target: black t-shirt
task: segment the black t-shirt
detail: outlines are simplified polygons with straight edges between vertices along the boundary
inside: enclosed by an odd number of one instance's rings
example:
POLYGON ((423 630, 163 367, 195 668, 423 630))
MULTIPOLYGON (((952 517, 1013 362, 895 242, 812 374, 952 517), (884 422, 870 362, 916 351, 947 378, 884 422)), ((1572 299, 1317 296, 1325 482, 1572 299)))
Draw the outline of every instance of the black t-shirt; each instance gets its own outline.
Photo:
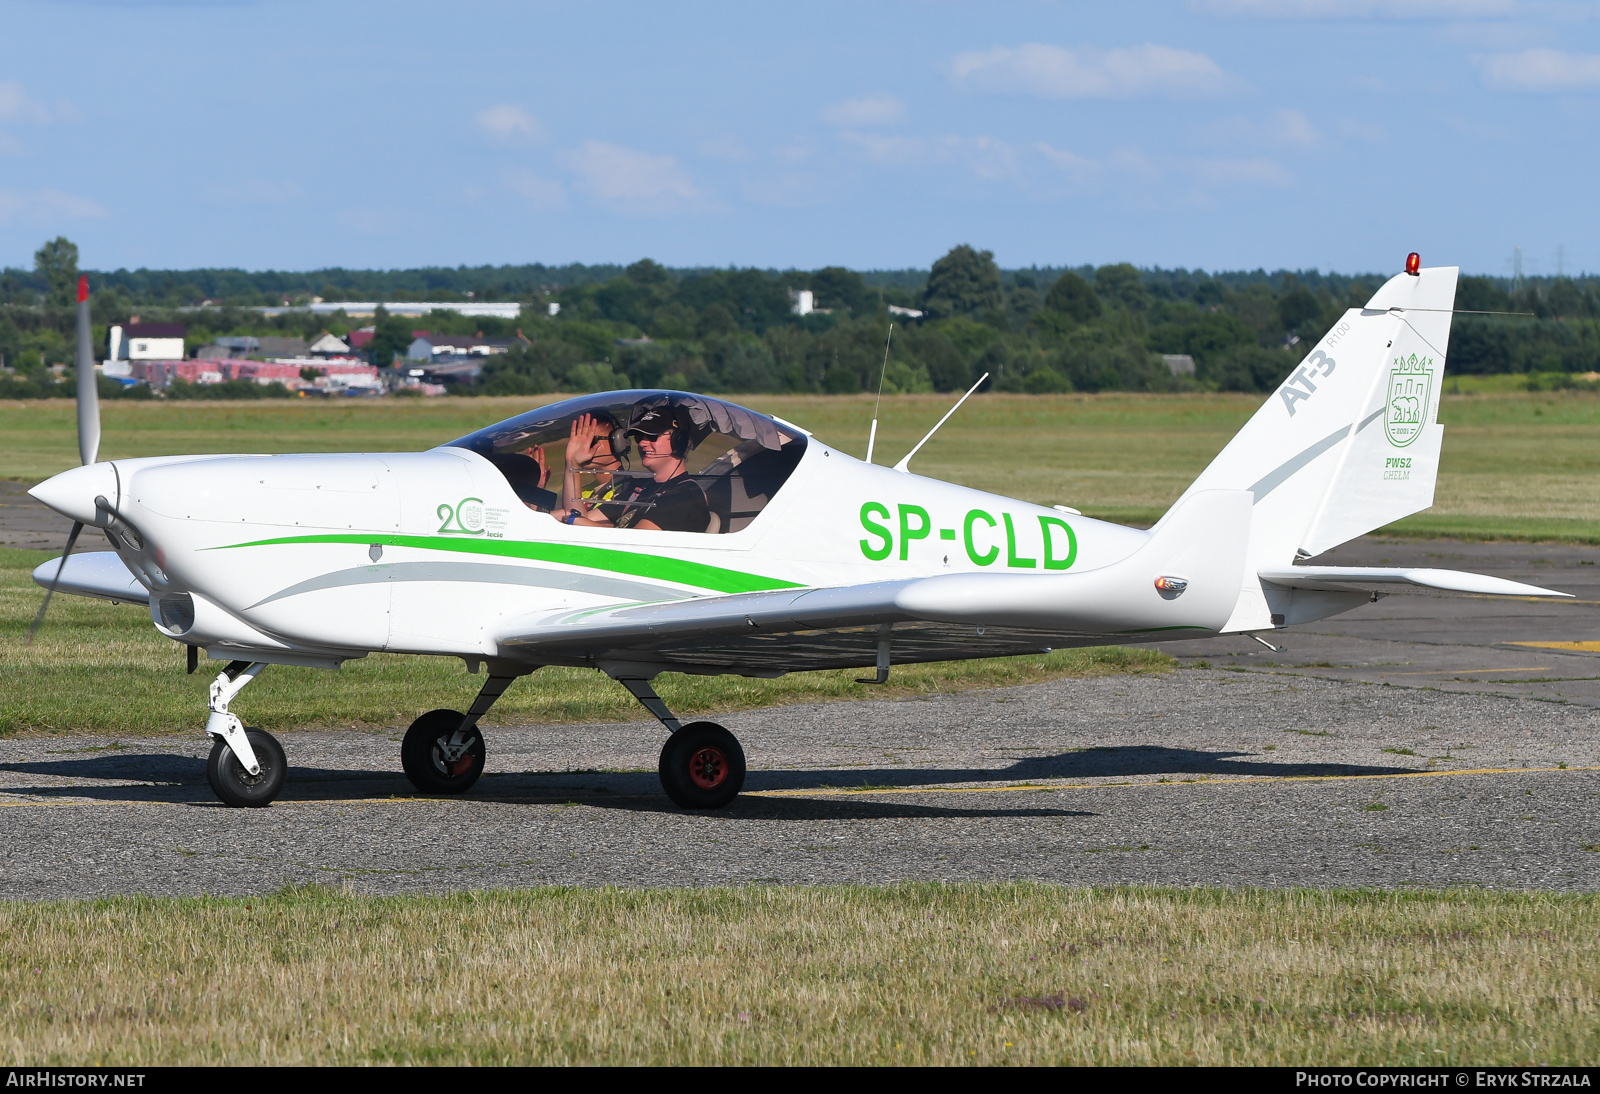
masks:
POLYGON ((694 481, 686 476, 679 476, 664 482, 649 479, 618 492, 618 500, 627 503, 615 523, 618 528, 632 527, 643 521, 651 522, 661 529, 669 531, 705 532, 711 516, 704 493, 694 481))

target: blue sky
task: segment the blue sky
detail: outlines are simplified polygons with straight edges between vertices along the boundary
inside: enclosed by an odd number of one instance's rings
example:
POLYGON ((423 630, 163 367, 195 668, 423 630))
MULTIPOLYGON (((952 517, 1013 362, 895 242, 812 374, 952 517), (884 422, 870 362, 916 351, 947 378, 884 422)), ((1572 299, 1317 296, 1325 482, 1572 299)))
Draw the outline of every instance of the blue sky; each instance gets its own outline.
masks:
POLYGON ((1482 273, 1507 274, 1517 245, 1530 273, 1599 269, 1600 4, 1511 0, 1183 0, 1150 4, 962 3, 613 4, 603 3, 49 3, 0 0, 0 265, 28 266, 39 242, 63 233, 80 245, 84 266, 290 268, 631 261, 646 254, 670 265, 924 267, 958 241, 992 250, 1003 267, 1113 262, 1208 268, 1398 269, 1407 250, 1482 273))

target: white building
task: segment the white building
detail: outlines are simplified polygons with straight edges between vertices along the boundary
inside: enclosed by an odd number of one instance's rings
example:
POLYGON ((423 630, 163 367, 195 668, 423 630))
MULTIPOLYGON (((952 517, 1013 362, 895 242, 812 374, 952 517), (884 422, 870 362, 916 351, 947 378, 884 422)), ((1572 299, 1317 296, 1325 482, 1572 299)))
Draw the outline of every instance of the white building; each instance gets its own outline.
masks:
POLYGON ((350 354, 350 348, 346 343, 330 333, 325 332, 309 345, 308 352, 313 355, 328 356, 341 356, 350 354))
POLYGON ((791 311, 797 316, 805 316, 815 311, 815 298, 812 290, 799 290, 791 292, 791 297, 794 302, 791 311))
POLYGON ((109 358, 113 360, 182 360, 185 355, 184 340, 186 329, 180 324, 130 323, 126 326, 114 325, 109 328, 109 358))

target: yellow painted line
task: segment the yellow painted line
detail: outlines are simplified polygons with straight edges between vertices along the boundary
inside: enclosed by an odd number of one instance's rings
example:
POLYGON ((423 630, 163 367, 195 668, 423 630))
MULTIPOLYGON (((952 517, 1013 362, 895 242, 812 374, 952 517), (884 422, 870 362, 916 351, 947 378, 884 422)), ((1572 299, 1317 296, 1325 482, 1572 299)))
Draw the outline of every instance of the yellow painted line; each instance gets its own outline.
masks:
POLYGON ((1550 666, 1535 666, 1523 668, 1476 668, 1445 670, 1418 671, 1399 673, 1380 673, 1380 675, 1397 675, 1402 676, 1425 675, 1448 675, 1464 673, 1475 673, 1482 674, 1487 673, 1512 672, 1552 671, 1550 666))
POLYGON ((1160 782, 1021 784, 1002 786, 968 787, 928 787, 873 789, 836 788, 813 790, 780 790, 744 792, 741 796, 783 797, 837 795, 957 793, 992 793, 1027 790, 1075 790, 1228 785, 1246 783, 1272 783, 1314 781, 1346 781, 1496 774, 1525 774, 1566 771, 1600 771, 1600 766, 1570 766, 1563 767, 1500 769, 1495 768, 1387 773, 1363 775, 1284 776, 1264 776, 1224 779, 1200 779, 1160 782))
POLYGON ((1592 652, 1600 652, 1600 641, 1521 641, 1505 643, 1509 645, 1575 651, 1592 652))

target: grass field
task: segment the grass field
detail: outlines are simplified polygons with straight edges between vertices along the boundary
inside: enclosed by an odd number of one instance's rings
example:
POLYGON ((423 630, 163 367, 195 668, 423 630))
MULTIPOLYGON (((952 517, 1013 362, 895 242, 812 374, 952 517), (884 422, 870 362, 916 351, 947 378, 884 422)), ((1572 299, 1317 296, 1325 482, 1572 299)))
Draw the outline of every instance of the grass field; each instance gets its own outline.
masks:
POLYGON ((1600 897, 1510 893, 1111 889, 994 884, 650 890, 541 890, 377 899, 312 888, 255 898, 0 904, 0 1055, 8 1065, 253 1063, 1026 1064, 1583 1064, 1600 1057, 1600 897))
MULTIPOLYGON (((183 674, 183 648, 156 633, 145 608, 64 596, 53 601, 47 623, 28 647, 21 637, 41 598, 29 572, 52 553, 0 549, 0 735, 94 732, 149 734, 196 731, 204 724, 207 690, 222 663, 206 663, 193 677, 183 674)), ((1175 662, 1155 651, 1110 647, 1025 657, 896 667, 887 686, 868 689, 854 682, 860 670, 804 673, 772 680, 663 674, 655 686, 676 712, 701 715, 787 703, 902 696, 954 689, 1008 686, 1064 677, 1167 671, 1175 662)), ((403 726, 423 711, 443 706, 464 710, 485 678, 468 675, 461 660, 378 654, 347 663, 339 672, 276 665, 262 675, 235 705, 250 724, 270 729, 403 726)), ((638 720, 648 716, 626 691, 594 670, 547 667, 513 685, 486 723, 533 724, 638 720)))
MULTIPOLYGON (((1064 503, 1105 519, 1148 524, 1161 514, 1256 409, 1261 397, 1231 394, 1161 395, 1106 394, 1038 396, 985 395, 970 401, 915 460, 921 473, 1046 504, 1064 503)), ((1440 415, 1447 428, 1435 508, 1386 529, 1401 535, 1563 540, 1600 543, 1600 395, 1590 392, 1501 391, 1474 378, 1448 381, 1440 415)), ((192 452, 385 451, 425 449, 537 404, 541 399, 448 399, 364 402, 104 403, 104 458, 192 452)), ((76 463, 74 405, 66 401, 0 403, 0 478, 35 482, 76 463)), ((871 397, 752 395, 742 401, 802 425, 831 445, 862 456, 873 406, 871 397)), ((899 458, 952 403, 949 395, 892 396, 884 400, 877 457, 887 463, 899 458)))

